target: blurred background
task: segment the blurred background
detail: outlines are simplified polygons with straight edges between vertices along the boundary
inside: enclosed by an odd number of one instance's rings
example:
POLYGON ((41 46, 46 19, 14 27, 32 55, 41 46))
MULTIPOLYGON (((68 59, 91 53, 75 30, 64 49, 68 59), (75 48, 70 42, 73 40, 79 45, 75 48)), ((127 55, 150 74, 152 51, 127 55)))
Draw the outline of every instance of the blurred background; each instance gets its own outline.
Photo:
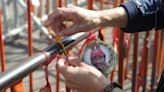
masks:
MULTIPOLYGON (((120 0, 0 0, 0 18, 1 16, 0 25, 0 45, 1 50, 0 65, 1 70, 0 73, 0 81, 3 77, 3 72, 15 66, 48 47, 55 42, 55 37, 51 34, 53 33, 43 26, 43 25, 47 18, 49 14, 50 14, 58 7, 68 7, 74 5, 88 9, 95 10, 101 10, 113 8, 117 6, 126 1, 120 0)), ((164 54, 163 37, 164 32, 156 31, 156 32, 152 30, 148 32, 134 33, 133 34, 123 33, 120 28, 115 27, 113 28, 110 27, 106 28, 102 28, 98 29, 98 32, 94 33, 99 39, 109 44, 112 44, 114 48, 118 55, 118 64, 114 71, 109 75, 109 79, 116 82, 119 82, 123 88, 125 92, 150 92, 148 91, 154 92, 156 88, 161 74, 164 67, 164 65, 162 62, 164 59, 164 54)), ((17 86, 8 87, 4 90, 0 92, 37 92, 46 85, 44 66, 41 67, 37 66, 35 67, 40 67, 34 71, 31 76, 24 77, 22 83, 17 86)), ((56 84, 56 73, 55 62, 52 62, 48 67, 49 74, 48 75, 51 86, 52 92, 57 92, 56 84)), ((78 54, 77 53, 84 41, 82 40, 79 44, 75 45, 69 53, 69 54, 73 56, 78 54)), ((61 75, 60 80, 60 92, 65 90, 65 86, 64 79, 61 75)), ((17 82, 13 81, 14 82, 10 84, 14 84, 17 82)), ((0 84, 1 85, 2 80, 0 84)))

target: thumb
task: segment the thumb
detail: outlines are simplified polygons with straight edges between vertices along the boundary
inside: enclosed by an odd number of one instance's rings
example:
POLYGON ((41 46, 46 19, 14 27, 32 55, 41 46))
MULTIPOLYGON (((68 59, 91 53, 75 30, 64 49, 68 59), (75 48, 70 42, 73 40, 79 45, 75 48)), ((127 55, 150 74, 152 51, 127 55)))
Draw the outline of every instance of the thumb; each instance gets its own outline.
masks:
POLYGON ((63 59, 59 59, 57 63, 56 67, 65 78, 68 74, 69 76, 71 72, 72 73, 74 70, 72 66, 69 66, 64 63, 66 62, 68 62, 63 59))
POLYGON ((65 60, 64 59, 60 59, 57 61, 56 68, 62 73, 67 69, 67 65, 65 65, 65 60))

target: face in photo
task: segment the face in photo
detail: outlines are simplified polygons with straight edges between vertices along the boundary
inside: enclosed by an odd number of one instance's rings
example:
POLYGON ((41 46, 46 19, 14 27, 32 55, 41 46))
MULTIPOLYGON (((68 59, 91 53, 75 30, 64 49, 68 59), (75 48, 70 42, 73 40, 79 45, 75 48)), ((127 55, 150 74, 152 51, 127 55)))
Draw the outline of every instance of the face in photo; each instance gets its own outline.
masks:
POLYGON ((111 45, 104 44, 104 41, 103 43, 101 42, 94 42, 90 44, 83 50, 82 59, 86 64, 93 66, 99 70, 106 76, 108 76, 117 64, 117 56, 115 52, 114 51, 114 50, 111 45))
POLYGON ((91 47, 91 54, 90 52, 91 58, 91 62, 94 66, 100 70, 103 70, 104 68, 105 67, 109 64, 107 63, 105 58, 106 58, 105 54, 102 50, 97 44, 97 46, 95 45, 91 47))

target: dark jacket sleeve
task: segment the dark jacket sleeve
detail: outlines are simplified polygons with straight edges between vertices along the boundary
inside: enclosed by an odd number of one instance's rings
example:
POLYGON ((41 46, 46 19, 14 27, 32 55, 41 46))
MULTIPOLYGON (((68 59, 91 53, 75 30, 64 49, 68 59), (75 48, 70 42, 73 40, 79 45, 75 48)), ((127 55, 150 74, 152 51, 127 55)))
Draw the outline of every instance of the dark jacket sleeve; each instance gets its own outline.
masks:
POLYGON ((159 29, 164 28, 164 0, 129 0, 128 2, 120 6, 122 7, 127 11, 128 17, 128 23, 126 28, 122 28, 124 32, 138 32, 151 30, 153 28, 159 29))

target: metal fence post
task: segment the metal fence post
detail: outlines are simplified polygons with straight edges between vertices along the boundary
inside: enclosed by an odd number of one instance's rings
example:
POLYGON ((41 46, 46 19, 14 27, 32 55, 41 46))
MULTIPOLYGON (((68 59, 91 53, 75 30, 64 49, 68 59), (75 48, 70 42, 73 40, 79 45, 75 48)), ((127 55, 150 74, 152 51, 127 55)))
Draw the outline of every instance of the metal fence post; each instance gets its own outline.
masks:
POLYGON ((152 64, 152 73, 151 78, 152 76, 151 81, 151 91, 154 92, 155 91, 155 87, 157 76, 156 77, 157 73, 157 66, 158 60, 157 62, 157 57, 158 51, 157 53, 158 49, 159 37, 159 32, 157 32, 159 31, 155 32, 154 42, 153 53, 153 57, 152 61, 153 59, 152 64))
POLYGON ((137 78, 137 74, 138 68, 137 69, 138 65, 138 43, 139 37, 139 33, 135 33, 134 36, 134 46, 133 53, 134 51, 133 60, 133 66, 132 79, 132 92, 136 92, 137 90, 136 91, 137 80, 136 82, 137 78))
MULTIPOLYGON (((101 39, 99 40, 105 41, 105 35, 106 33, 105 29, 101 28, 103 29, 100 29, 99 33, 98 31, 98 37, 101 39)), ((103 10, 104 8, 104 0, 100 0, 100 10, 103 10)))
POLYGON ((46 0, 46 14, 49 15, 50 9, 50 1, 48 0, 46 0))
POLYGON ((8 31, 8 25, 7 18, 6 5, 7 7, 5 0, 1 0, 2 4, 3 13, 4 17, 3 15, 4 21, 4 30, 8 31))
POLYGON ((121 85, 123 88, 124 82, 124 77, 125 79, 124 72, 124 58, 123 45, 124 38, 124 34, 120 29, 120 33, 118 34, 120 34, 119 41, 119 54, 118 59, 119 57, 119 61, 118 65, 119 63, 118 67, 119 65, 118 76, 118 81, 121 85))
MULTIPOLYGON (((32 37, 32 15, 31 17, 32 11, 32 7, 31 0, 27 0, 27 7, 28 21, 28 55, 31 56, 32 56, 33 52, 33 51, 32 42, 33 44, 32 37)), ((30 92, 33 92, 33 77, 31 72, 31 75, 29 77, 30 88, 30 92)))
POLYGON ((5 60, 5 49, 4 45, 3 32, 2 18, 2 14, 0 9, 0 50, 1 54, 0 52, 1 56, 1 68, 2 72, 5 71, 6 67, 5 60))
MULTIPOLYGON (((1 71, 4 72, 6 68, 5 55, 5 48, 4 44, 3 31, 2 18, 2 13, 0 9, 0 53, 1 67, 1 71)), ((4 92, 6 92, 6 89, 4 89, 4 92)))

